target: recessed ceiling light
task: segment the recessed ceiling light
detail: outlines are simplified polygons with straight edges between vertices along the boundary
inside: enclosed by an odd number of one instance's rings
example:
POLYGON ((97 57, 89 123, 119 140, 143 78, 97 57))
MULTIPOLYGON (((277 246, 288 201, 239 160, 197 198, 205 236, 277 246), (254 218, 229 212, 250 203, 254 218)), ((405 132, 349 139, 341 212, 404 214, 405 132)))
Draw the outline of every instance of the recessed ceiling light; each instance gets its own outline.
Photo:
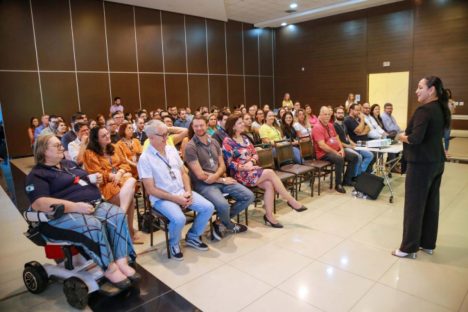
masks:
POLYGON ((286 26, 288 24, 286 22, 282 22, 281 25, 282 26, 286 26))
POLYGON ((298 7, 297 3, 291 3, 289 7, 292 9, 296 9, 298 7))

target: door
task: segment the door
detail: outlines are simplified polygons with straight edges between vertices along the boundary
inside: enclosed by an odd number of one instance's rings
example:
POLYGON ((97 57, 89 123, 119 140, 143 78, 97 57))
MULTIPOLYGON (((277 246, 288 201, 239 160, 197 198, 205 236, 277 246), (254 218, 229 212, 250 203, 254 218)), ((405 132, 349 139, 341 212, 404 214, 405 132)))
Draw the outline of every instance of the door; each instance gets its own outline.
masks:
POLYGON ((393 103, 393 113, 392 113, 401 129, 405 129, 407 122, 409 86, 409 72, 395 72, 393 73, 381 73, 369 74, 368 79, 368 97, 370 106, 371 105, 378 103, 383 113, 384 103, 393 103))

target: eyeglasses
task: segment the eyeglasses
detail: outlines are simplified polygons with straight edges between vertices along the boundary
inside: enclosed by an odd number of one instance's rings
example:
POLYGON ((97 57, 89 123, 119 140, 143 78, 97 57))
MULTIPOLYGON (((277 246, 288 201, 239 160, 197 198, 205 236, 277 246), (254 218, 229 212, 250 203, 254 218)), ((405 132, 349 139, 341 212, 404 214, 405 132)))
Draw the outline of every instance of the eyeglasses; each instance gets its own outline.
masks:
POLYGON ((63 145, 61 143, 58 143, 49 145, 50 147, 54 147, 58 149, 63 148, 63 145))
POLYGON ((164 134, 155 134, 155 135, 160 137, 164 139, 166 139, 167 138, 169 134, 167 132, 164 134))

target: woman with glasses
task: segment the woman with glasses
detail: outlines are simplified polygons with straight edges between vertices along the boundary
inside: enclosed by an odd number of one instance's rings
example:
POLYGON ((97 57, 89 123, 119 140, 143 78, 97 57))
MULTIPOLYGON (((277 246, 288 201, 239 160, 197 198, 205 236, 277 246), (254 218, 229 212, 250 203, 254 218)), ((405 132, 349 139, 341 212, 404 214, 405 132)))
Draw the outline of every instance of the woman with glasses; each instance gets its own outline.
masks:
POLYGON ((103 127, 96 127, 90 130, 89 142, 83 158, 83 163, 86 170, 91 173, 99 173, 103 176, 103 181, 99 186, 102 194, 105 200, 122 208, 127 214, 129 229, 133 239, 136 240, 135 233, 133 228, 134 206, 133 200, 134 196, 136 181, 132 176, 131 168, 120 151, 112 144, 108 130, 103 127))
POLYGON ((128 265, 129 258, 134 260, 136 256, 129 234, 125 213, 121 208, 101 200, 101 194, 96 184, 103 184, 103 176, 99 174, 89 174, 78 166, 75 162, 64 159, 64 150, 58 138, 51 134, 38 137, 35 149, 35 165, 27 177, 25 190, 33 210, 44 212, 51 212, 51 205, 63 205, 65 210, 63 216, 49 221, 47 227, 41 229, 41 233, 48 242, 69 242, 82 248, 104 272, 104 276, 115 286, 122 289, 130 286, 130 281, 137 281, 140 277, 133 268, 128 265))

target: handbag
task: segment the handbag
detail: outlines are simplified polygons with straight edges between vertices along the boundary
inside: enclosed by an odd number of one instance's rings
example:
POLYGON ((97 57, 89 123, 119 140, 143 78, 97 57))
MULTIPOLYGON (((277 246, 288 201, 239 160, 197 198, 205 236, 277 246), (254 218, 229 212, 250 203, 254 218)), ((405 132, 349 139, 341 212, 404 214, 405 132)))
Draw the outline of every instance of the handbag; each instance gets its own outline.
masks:
POLYGON ((377 199, 382 190, 384 186, 384 178, 371 174, 364 172, 357 178, 355 188, 356 190, 367 195, 370 199, 377 199))

